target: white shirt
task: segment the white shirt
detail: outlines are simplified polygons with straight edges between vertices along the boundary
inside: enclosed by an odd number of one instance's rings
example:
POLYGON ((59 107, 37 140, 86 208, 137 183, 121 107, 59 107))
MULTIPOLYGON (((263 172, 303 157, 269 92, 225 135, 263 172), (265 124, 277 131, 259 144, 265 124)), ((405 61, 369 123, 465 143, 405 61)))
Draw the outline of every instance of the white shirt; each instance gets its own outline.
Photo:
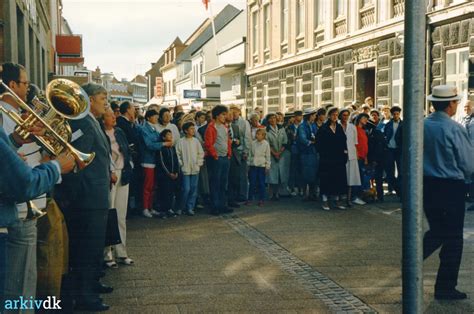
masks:
POLYGON ((269 170, 271 165, 271 152, 269 143, 265 140, 259 141, 255 139, 252 143, 249 156, 249 165, 257 167, 264 167, 269 170))
MULTIPOLYGON (((33 142, 34 143, 23 144, 16 152, 23 154, 26 158, 26 162, 30 167, 34 167, 39 165, 42 158, 39 145, 33 142)), ((2 125, 4 130, 7 135, 14 133, 16 127, 16 123, 6 114, 1 114, 2 117, 0 125, 2 125)), ((46 194, 43 194, 32 200, 34 204, 38 209, 42 209, 46 208, 47 203, 46 194)), ((19 218, 25 218, 27 214, 27 203, 21 203, 16 205, 19 213, 19 218)), ((4 107, 6 110, 15 112, 19 114, 19 110, 15 108, 6 102, 0 101, 0 106, 4 107)), ((59 172, 62 172, 59 165, 56 161, 55 164, 58 168, 59 172)))

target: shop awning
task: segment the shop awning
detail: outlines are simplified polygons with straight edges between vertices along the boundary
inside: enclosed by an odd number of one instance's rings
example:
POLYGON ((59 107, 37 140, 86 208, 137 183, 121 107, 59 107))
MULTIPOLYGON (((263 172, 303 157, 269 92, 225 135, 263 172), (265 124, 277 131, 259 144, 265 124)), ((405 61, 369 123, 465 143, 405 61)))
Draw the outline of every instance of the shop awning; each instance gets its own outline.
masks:
POLYGON ((220 76, 231 73, 236 71, 245 69, 245 63, 239 63, 235 64, 226 64, 222 66, 215 68, 203 73, 203 75, 216 76, 220 76))

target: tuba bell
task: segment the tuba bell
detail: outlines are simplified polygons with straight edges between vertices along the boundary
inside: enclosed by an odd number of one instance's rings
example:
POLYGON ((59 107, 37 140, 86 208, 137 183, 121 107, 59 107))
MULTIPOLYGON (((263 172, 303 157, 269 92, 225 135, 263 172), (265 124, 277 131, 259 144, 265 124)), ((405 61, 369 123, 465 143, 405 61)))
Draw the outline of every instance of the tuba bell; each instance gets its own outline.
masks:
POLYGON ((17 103, 22 111, 28 112, 28 116, 24 118, 15 112, 7 110, 0 106, 0 111, 8 115, 18 126, 14 129, 25 141, 30 135, 27 129, 39 122, 45 126, 45 133, 40 136, 34 136, 35 141, 52 156, 57 156, 64 151, 68 152, 75 158, 76 166, 81 170, 91 163, 95 156, 95 153, 87 154, 81 152, 74 148, 70 143, 72 136, 72 132, 67 120, 77 120, 83 118, 89 113, 90 105, 88 97, 84 90, 76 83, 66 79, 54 79, 47 86, 45 96, 43 100, 36 96, 31 102, 31 107, 27 104, 17 95, 0 79, 0 85, 7 91, 0 95, 0 100, 6 95, 11 96, 17 103))

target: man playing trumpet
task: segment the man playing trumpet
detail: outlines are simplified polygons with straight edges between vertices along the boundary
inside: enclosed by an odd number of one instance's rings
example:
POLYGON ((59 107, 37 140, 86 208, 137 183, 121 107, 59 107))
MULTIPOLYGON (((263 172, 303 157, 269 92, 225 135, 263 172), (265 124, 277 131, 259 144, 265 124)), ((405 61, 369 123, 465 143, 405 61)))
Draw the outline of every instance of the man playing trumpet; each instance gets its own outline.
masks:
MULTIPOLYGON (((2 162, 0 166, 0 270, 0 300, 4 295, 8 298, 16 298, 20 296, 35 297, 36 291, 36 223, 32 209, 22 202, 29 201, 51 190, 55 184, 60 181, 60 173, 66 173, 72 170, 74 166, 74 158, 67 153, 62 154, 54 161, 39 165, 41 159, 40 148, 29 139, 25 140, 14 131, 16 125, 8 115, 0 115, 0 154, 2 162), (24 164, 18 156, 16 150, 23 155, 28 165, 24 164)), ((26 71, 23 66, 12 63, 4 63, 1 70, 1 79, 22 101, 26 101, 26 97, 29 84, 26 71)), ((18 103, 12 95, 2 94, 0 105, 6 110, 20 114, 20 108, 18 103)), ((42 126, 36 125, 27 130, 33 135, 43 134, 42 126)), ((46 198, 36 203, 41 209, 46 207, 46 198)), ((0 86, 0 93, 4 92, 0 86)))

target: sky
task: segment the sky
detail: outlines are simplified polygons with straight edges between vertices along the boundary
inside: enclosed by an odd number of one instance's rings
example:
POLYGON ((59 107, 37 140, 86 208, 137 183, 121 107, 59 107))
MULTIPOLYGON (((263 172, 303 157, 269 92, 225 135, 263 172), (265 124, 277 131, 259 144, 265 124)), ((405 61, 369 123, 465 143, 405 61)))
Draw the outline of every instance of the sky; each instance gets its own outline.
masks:
MULTIPOLYGON (((209 17, 209 11, 206 11, 201 0, 63 0, 63 15, 67 20, 74 34, 81 34, 83 38, 83 54, 87 68, 93 71, 98 65, 102 72, 113 72, 118 80, 126 78, 130 80, 138 74, 143 74, 151 68, 151 63, 157 61, 163 52, 177 36, 184 42, 205 19, 209 17)), ((245 9, 246 0, 211 0, 213 15, 219 13, 228 3, 239 9, 245 9)))

